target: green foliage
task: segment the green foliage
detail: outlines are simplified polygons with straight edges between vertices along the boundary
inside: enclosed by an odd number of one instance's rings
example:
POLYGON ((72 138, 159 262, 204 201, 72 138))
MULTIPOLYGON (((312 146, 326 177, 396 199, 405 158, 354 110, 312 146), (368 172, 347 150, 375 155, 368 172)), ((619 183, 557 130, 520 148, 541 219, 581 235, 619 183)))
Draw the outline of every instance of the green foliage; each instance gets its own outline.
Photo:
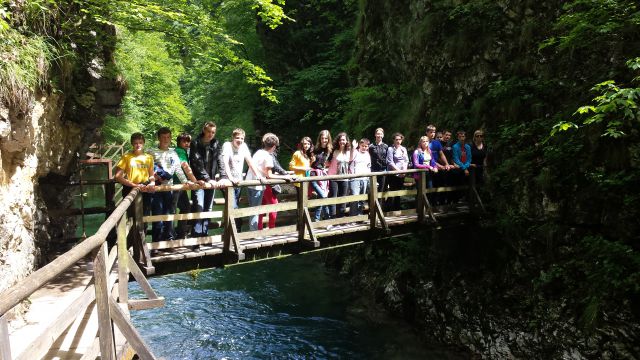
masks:
POLYGON ((110 142, 119 142, 126 141, 131 133, 137 131, 144 132, 146 139, 155 139, 155 132, 159 127, 164 126, 171 128, 174 134, 184 130, 191 120, 190 115, 184 103, 179 83, 184 70, 180 63, 170 57, 166 47, 166 43, 162 34, 145 32, 130 32, 123 28, 119 29, 121 40, 116 50, 115 56, 119 72, 127 83, 128 89, 122 105, 122 115, 118 117, 109 117, 106 122, 103 131, 106 140, 110 142))
MULTIPOLYGON (((595 85, 592 89, 592 91, 600 94, 592 100, 595 105, 588 105, 582 106, 575 111, 574 116, 585 115, 589 115, 582 122, 583 126, 594 125, 604 125, 604 130, 602 136, 606 136, 614 138, 619 138, 625 136, 634 128, 638 127, 640 119, 640 112, 638 105, 640 102, 640 87, 631 88, 618 86, 614 80, 608 80, 595 85)), ((572 122, 567 121, 563 121, 556 124, 552 129, 551 136, 555 135, 559 132, 571 129, 578 129, 578 125, 572 122)), ((636 71, 640 70, 640 57, 627 61, 627 66, 631 69, 636 71)), ((634 78, 634 82, 639 82, 640 76, 634 78)))
POLYGON ((584 327, 590 329, 596 326, 598 321, 602 319, 604 304, 608 302, 628 302, 631 297, 640 295, 640 255, 629 246, 616 241, 611 241, 598 236, 588 236, 579 241, 563 261, 559 261, 553 264, 545 271, 541 271, 539 278, 534 281, 536 290, 544 293, 549 297, 554 297, 561 293, 565 296, 575 297, 581 309, 581 320, 584 327))
MULTIPOLYGON (((6 27, 7 23, 1 19, 0 20, 6 26, 0 25, 0 36, 2 40, 0 44, 0 102, 17 105, 24 108, 29 94, 36 89, 44 84, 49 68, 49 63, 55 54, 55 49, 40 36, 24 35, 13 29, 6 27)), ((8 13, 4 13, 3 17, 9 18, 8 13)))

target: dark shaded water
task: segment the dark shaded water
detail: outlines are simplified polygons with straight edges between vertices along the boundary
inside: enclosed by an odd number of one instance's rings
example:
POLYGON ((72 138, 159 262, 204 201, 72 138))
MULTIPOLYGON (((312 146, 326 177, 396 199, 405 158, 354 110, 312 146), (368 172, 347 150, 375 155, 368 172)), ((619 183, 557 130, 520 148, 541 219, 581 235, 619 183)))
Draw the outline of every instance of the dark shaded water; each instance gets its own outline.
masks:
MULTIPOLYGON (((190 274, 179 274, 151 279, 151 286, 166 299, 166 307, 132 312, 132 320, 156 355, 170 359, 461 359, 466 358, 451 351, 430 348, 419 340, 406 325, 390 319, 369 305, 369 301, 351 291, 349 285, 325 270, 320 255, 300 255, 292 257, 199 272, 196 280, 190 274)), ((138 285, 131 283, 132 295, 141 295, 138 285)))

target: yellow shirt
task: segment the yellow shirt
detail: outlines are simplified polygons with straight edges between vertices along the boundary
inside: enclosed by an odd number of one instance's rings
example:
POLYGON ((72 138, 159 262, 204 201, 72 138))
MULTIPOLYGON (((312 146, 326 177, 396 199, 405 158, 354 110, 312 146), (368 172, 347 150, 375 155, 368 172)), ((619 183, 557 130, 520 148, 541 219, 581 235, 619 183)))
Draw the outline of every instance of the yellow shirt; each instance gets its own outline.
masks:
POLYGON ((294 171, 294 173, 300 177, 306 176, 306 171, 298 168, 310 169, 310 160, 303 155, 302 151, 298 150, 293 155, 291 160, 289 164, 289 169, 294 171))
POLYGON ((148 181, 150 174, 153 174, 154 159, 152 155, 144 153, 140 155, 136 155, 132 152, 125 153, 116 166, 121 169, 122 169, 128 180, 136 184, 144 183, 148 181))

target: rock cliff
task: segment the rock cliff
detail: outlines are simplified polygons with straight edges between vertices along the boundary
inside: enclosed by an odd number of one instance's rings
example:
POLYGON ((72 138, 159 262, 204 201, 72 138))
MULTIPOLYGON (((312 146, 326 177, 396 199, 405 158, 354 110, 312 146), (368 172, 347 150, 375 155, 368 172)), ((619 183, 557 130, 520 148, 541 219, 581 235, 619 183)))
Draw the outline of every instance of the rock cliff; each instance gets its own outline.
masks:
MULTIPOLYGON (((112 62, 110 45, 97 44, 99 57, 93 57, 85 61, 78 60, 63 67, 50 64, 52 68, 40 83, 49 85, 22 89, 18 92, 0 97, 0 205, 0 291, 9 287, 49 260, 52 245, 62 233, 61 228, 69 225, 73 220, 49 220, 48 209, 69 207, 72 201, 69 191, 60 186, 69 180, 77 170, 79 154, 85 152, 90 144, 100 140, 100 127, 106 114, 117 112, 122 95, 119 85, 105 69, 112 62)), ((112 28, 105 28, 103 33, 116 35, 112 28)))

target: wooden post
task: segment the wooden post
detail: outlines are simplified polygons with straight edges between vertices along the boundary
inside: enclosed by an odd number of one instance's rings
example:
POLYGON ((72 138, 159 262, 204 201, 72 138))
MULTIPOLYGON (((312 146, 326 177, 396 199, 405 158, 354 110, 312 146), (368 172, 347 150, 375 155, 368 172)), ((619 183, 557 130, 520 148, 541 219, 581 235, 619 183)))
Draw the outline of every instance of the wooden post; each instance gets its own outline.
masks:
POLYGON ((11 355, 11 351, 9 335, 6 314, 3 314, 0 318, 0 360, 10 360, 12 359, 11 355))
POLYGON ((377 176, 369 176, 370 187, 368 203, 369 201, 369 209, 370 229, 375 229, 376 225, 376 215, 377 211, 376 211, 378 191, 377 190, 377 176))
POLYGON ((133 223, 134 235, 132 239, 134 252, 134 258, 138 264, 142 266, 147 276, 155 273, 155 269, 153 265, 152 266, 150 251, 146 243, 145 234, 146 225, 143 220, 144 213, 143 206, 143 192, 138 192, 133 204, 134 208, 133 213, 133 223))
POLYGON ((305 209, 307 208, 308 196, 307 197, 309 182, 301 182, 299 187, 296 187, 297 193, 297 221, 298 241, 300 242, 304 241, 305 229, 305 209))
POLYGON ((115 348, 113 330, 109 305, 108 277, 106 265, 107 265, 107 245, 104 241, 98 251, 93 263, 94 269, 94 273, 96 300, 96 304, 98 319, 99 338, 101 355, 101 359, 115 360, 115 348))
POLYGON ((232 221, 230 218, 230 214, 234 200, 233 195, 233 187, 229 187, 223 190, 225 201, 223 211, 222 225, 223 231, 222 237, 223 243, 223 252, 229 252, 231 248, 231 236, 232 230, 230 226, 232 221))
POLYGON ((127 244, 126 223, 127 219, 126 215, 123 215, 117 225, 117 238, 118 260, 118 285, 119 303, 127 303, 128 299, 129 261, 128 262, 129 256, 127 248, 127 244))
POLYGON ((420 222, 424 222, 425 218, 425 207, 424 198, 426 187, 426 175, 427 175, 426 171, 423 171, 419 173, 418 172, 419 176, 416 182, 417 193, 416 200, 416 205, 418 220, 420 222))

